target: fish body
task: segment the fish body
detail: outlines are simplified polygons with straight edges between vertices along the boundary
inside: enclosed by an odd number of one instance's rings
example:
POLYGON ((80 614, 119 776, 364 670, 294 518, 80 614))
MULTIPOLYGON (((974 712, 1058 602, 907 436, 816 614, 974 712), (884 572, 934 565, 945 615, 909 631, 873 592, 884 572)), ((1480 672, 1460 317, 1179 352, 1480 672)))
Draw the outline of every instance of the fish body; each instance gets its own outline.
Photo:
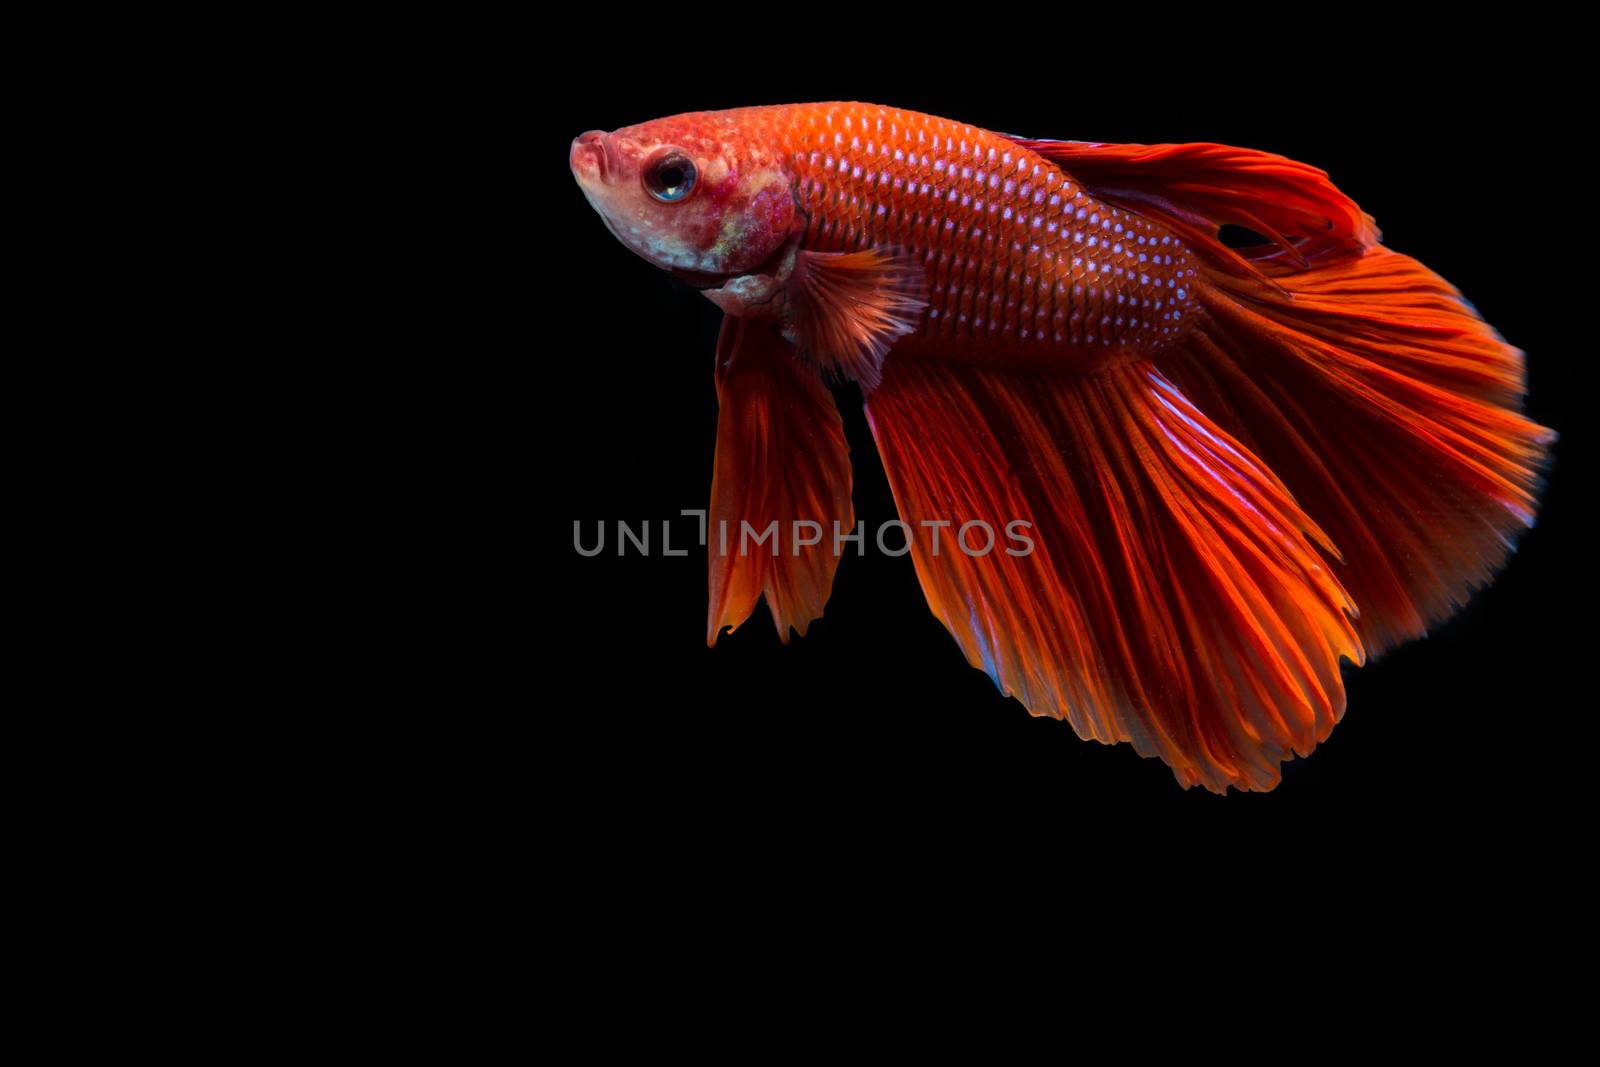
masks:
MULTIPOLYGON (((580 188, 614 235, 633 251, 696 287, 727 313, 714 365, 721 409, 709 528, 852 529, 850 462, 828 380, 858 382, 928 603, 975 665, 1034 714, 1066 719, 1084 738, 1126 743, 1167 762, 1185 787, 1271 789, 1284 759, 1309 753, 1345 712, 1341 668, 1423 633, 1490 579, 1536 511, 1539 477, 1554 435, 1520 416, 1524 360, 1441 277, 1382 245, 1374 222, 1318 169, 1267 153, 1213 144, 1118 145, 1016 138, 926 114, 861 103, 817 103, 686 114, 574 140, 570 160, 580 188), (1030 530, 1028 553, 968 551, 970 530, 1030 530), (1257 235, 1241 249, 1221 240, 1228 225, 1257 235)), ((763 597, 784 640, 822 614, 837 563, 837 540, 797 534, 768 550, 711 536, 709 641, 745 620, 763 597)))
POLYGON ((706 283, 708 296, 732 314, 781 316, 785 308, 769 304, 774 292, 781 293, 792 266, 772 256, 787 240, 806 250, 831 254, 890 248, 921 257, 926 288, 926 315, 898 349, 907 352, 925 341, 975 357, 1093 362, 1119 350, 1155 351, 1182 336, 1194 319, 1195 295, 1181 282, 1195 273, 1183 240, 1161 224, 1100 201, 1042 156, 1012 139, 924 113, 844 102, 772 106, 689 114, 608 134, 589 135, 615 158, 645 159, 665 145, 680 145, 701 161, 716 221, 701 222, 697 240, 650 249, 636 237, 623 243, 688 280, 706 283))

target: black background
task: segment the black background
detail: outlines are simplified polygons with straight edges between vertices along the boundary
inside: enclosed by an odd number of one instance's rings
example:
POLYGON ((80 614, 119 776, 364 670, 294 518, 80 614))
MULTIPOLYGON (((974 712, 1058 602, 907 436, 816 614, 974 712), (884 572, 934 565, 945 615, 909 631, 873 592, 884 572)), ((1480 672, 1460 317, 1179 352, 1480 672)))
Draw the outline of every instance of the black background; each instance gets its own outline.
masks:
MULTIPOLYGON (((1578 578, 1571 450, 1583 431, 1576 363, 1590 358, 1567 339, 1588 283, 1559 259, 1562 179, 1543 149, 1553 90, 1534 76, 1506 72, 1501 40, 1442 49, 1385 51, 1380 43, 1308 56, 1304 47, 1217 64, 1205 55, 1123 49, 1096 65, 1009 61, 947 48, 912 62, 805 64, 741 53, 655 63, 608 57, 603 76, 563 78, 540 93, 533 140, 536 259, 543 279, 533 306, 537 529, 536 598, 539 767, 561 796, 559 812, 601 817, 624 832, 616 848, 674 849, 708 829, 768 841, 775 830, 880 849, 964 833, 1050 851, 1111 832, 1114 820, 1201 834, 1224 829, 1295 848, 1335 830, 1427 851, 1476 841, 1522 842, 1553 827, 1568 810, 1562 798, 1588 774, 1567 731, 1592 705, 1574 679, 1566 611, 1578 578), (615 554, 615 521, 668 520, 708 499, 716 417, 711 360, 720 311, 616 243, 589 209, 565 168, 570 138, 681 111, 825 99, 858 99, 927 111, 1017 135, 1123 142, 1216 141, 1275 151, 1322 167, 1380 223, 1390 247, 1417 257, 1460 287, 1493 325, 1529 353, 1530 415, 1562 432, 1539 520, 1497 582, 1434 634, 1360 670, 1347 669, 1348 713, 1325 745, 1285 766, 1282 785, 1264 796, 1183 791, 1162 763, 1078 739, 1064 723, 1031 717, 972 667, 926 609, 909 558, 845 557, 823 620, 784 647, 764 611, 709 650, 704 641, 706 559, 696 546, 684 559, 615 554), (583 559, 572 548, 572 523, 612 525, 605 554, 583 559)), ((853 386, 837 391, 854 462, 856 512, 872 530, 895 510, 853 386)))

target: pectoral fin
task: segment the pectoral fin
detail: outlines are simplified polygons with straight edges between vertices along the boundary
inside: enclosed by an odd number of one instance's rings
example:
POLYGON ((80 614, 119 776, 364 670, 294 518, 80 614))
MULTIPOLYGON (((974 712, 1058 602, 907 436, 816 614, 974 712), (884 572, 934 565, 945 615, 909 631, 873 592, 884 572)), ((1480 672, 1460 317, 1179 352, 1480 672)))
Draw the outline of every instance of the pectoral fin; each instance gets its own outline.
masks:
POLYGON ((844 254, 800 252, 789 283, 792 328, 800 356, 836 378, 857 381, 869 392, 879 384, 883 360, 896 339, 916 329, 927 306, 926 282, 921 262, 914 254, 900 250, 870 249, 844 254))

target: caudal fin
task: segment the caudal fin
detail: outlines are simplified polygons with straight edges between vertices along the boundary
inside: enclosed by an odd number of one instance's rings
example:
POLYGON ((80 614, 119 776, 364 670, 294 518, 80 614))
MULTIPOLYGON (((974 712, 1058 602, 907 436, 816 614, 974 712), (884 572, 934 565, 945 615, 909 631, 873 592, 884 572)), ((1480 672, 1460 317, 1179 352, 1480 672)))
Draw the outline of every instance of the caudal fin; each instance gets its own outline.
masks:
POLYGON ((1555 434, 1520 415, 1525 382, 1523 354, 1489 326, 1449 283, 1413 259, 1383 247, 1372 219, 1315 167, 1269 153, 1213 144, 1123 145, 1024 141, 1067 171, 1096 196, 1157 220, 1181 234, 1198 255, 1197 291, 1209 313, 1181 348, 1158 355, 1157 363, 1195 404, 1259 455, 1331 538, 1346 563, 1337 573, 1360 609, 1359 630, 1370 653, 1422 634, 1456 609, 1503 564, 1519 533, 1534 522, 1540 478, 1555 434), (1225 224, 1262 234, 1256 247, 1231 249, 1220 238, 1225 224))
POLYGON ((1361 611, 1360 631, 1373 654, 1423 633, 1458 608, 1503 565, 1519 534, 1534 523, 1541 474, 1554 433, 1519 414, 1524 387, 1523 355, 1484 322, 1451 285, 1408 256, 1374 245, 1355 255, 1330 257, 1301 270, 1279 260, 1264 263, 1270 286, 1215 270, 1196 288, 1211 314, 1187 346, 1162 364, 1192 398, 1264 458, 1331 538, 1348 564, 1338 573, 1361 611))

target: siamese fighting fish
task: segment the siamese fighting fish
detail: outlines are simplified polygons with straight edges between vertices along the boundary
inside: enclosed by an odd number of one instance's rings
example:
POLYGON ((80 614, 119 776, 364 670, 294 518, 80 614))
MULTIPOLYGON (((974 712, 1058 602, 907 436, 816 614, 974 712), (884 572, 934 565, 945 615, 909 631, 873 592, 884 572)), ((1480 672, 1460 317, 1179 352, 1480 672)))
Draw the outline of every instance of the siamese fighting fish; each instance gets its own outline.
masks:
POLYGON ((849 456, 835 397, 860 396, 928 604, 975 666, 1034 715, 1065 719, 1082 736, 1166 761, 1185 788, 1271 790, 1286 759, 1309 754, 1345 712, 1341 660, 1357 665, 1444 620, 1495 573, 1533 518, 1553 433, 1521 415, 1525 361, 1446 280, 1383 244, 1374 222, 1318 168, 1264 152, 1209 143, 1132 145, 1021 138, 894 107, 840 101, 685 114, 574 139, 569 163, 583 195, 623 246, 699 290, 725 313, 713 365, 719 408, 711 503, 708 641, 746 620, 763 597, 783 640, 823 614, 840 553, 833 531, 855 529, 849 456), (784 537, 750 550, 741 533, 776 522, 784 537))

